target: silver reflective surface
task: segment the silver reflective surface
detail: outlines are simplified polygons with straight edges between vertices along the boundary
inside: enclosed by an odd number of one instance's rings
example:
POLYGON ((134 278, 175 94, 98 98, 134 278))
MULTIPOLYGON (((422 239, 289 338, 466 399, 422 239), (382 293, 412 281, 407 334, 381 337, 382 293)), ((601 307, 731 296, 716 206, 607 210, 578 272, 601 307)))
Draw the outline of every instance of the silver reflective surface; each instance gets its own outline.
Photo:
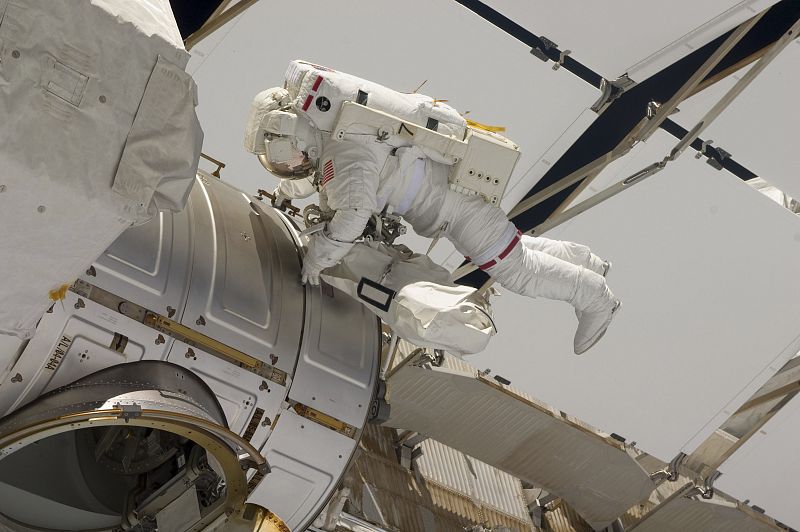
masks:
POLYGON ((46 392, 106 367, 127 362, 162 359, 191 370, 209 386, 223 411, 231 430, 245 438, 272 462, 274 473, 251 481, 249 501, 272 510, 294 530, 312 521, 327 501, 347 467, 358 444, 377 377, 379 345, 379 321, 356 302, 340 294, 306 288, 299 284, 302 242, 289 219, 216 178, 200 172, 186 209, 178 214, 164 213, 146 224, 128 229, 80 279, 113 299, 70 292, 43 317, 32 340, 0 384, 0 413, 13 412, 46 392), (348 431, 348 435, 336 432, 318 420, 321 414, 348 431), (171 325, 164 330, 143 318, 148 312, 171 325), (248 367, 242 360, 255 359, 262 368, 248 367))

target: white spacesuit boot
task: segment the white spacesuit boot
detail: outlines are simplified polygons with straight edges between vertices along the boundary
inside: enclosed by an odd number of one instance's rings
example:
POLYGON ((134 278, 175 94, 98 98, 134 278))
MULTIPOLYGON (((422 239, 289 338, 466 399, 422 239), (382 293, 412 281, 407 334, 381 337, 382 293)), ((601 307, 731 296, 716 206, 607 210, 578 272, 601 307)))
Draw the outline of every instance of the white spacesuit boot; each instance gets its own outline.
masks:
POLYGON ((561 259, 576 265, 584 267, 594 272, 606 277, 611 268, 611 262, 603 259, 591 252, 590 248, 584 245, 568 241, 553 240, 543 237, 538 237, 522 235, 521 239, 523 246, 529 249, 543 252, 547 254, 561 259))
POLYGON ((574 340, 574 353, 582 354, 595 344, 604 334, 620 304, 607 286, 602 275, 583 267, 568 262, 543 252, 517 244, 505 258, 486 271, 506 288, 522 295, 566 301, 575 308, 579 321, 574 340))

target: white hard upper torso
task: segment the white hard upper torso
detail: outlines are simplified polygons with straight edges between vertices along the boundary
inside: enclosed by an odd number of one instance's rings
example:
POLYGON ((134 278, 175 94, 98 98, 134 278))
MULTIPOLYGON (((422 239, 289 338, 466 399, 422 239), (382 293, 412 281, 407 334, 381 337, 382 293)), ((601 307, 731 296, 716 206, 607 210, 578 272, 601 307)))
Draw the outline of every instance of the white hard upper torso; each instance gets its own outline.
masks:
POLYGON ((432 235, 441 224, 441 206, 448 189, 448 166, 431 160, 416 147, 404 147, 398 148, 376 141, 374 136, 350 136, 342 141, 328 140, 324 142, 318 168, 319 172, 321 203, 328 209, 334 211, 345 209, 366 211, 370 213, 390 212, 401 215, 410 223, 417 233, 426 236, 432 235))

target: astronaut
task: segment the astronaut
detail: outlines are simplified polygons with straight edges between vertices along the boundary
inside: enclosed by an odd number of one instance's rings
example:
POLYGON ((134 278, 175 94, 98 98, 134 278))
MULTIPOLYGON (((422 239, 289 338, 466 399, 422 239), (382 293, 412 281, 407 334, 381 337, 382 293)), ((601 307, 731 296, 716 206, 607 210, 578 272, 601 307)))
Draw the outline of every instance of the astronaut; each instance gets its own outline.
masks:
POLYGON ((430 152, 417 145, 398 146, 378 141, 368 129, 337 139, 332 138, 329 128, 320 127, 299 110, 308 107, 310 102, 284 88, 273 88, 259 94, 255 100, 245 137, 245 147, 257 155, 266 169, 282 180, 276 191, 279 200, 306 197, 319 190, 321 208, 327 219, 323 229, 311 235, 302 271, 302 282, 319 285, 321 273, 339 263, 362 236, 369 221, 377 213, 399 215, 420 235, 431 238, 444 237, 450 240, 458 251, 507 289, 522 295, 565 301, 575 308, 578 324, 574 339, 574 353, 582 354, 595 344, 604 334, 620 304, 605 283, 610 263, 598 257, 581 244, 522 235, 502 210, 476 195, 466 195, 452 190, 448 184, 449 166, 432 158, 430 152))

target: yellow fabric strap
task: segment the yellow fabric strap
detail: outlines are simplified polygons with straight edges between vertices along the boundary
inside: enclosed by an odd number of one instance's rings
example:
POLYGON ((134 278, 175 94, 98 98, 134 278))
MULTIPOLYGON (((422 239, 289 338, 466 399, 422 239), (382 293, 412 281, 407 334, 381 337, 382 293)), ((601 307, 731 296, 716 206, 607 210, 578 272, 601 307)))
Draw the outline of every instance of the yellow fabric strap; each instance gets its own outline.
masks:
POLYGON ((498 133, 507 131, 504 126, 496 126, 484 124, 474 121, 470 119, 466 119, 468 126, 490 132, 498 133))

